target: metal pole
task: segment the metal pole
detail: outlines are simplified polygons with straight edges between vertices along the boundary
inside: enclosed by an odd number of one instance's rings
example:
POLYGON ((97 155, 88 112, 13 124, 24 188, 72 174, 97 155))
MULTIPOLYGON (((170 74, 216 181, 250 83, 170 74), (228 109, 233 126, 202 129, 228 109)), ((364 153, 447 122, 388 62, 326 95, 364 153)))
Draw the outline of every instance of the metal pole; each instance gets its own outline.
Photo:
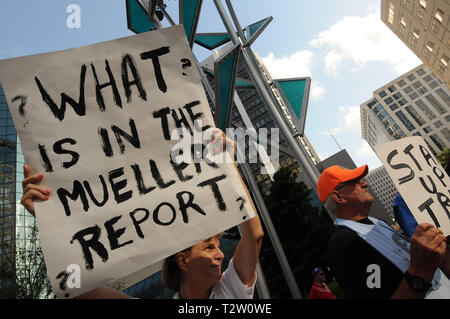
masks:
POLYGON ((254 179, 250 168, 246 160, 241 158, 243 152, 239 150, 237 151, 238 161, 241 165, 244 176, 249 184, 250 188, 253 192, 255 202, 270 238, 281 267, 289 288, 294 299, 302 299, 302 297, 296 281, 280 241, 277 234, 262 196, 254 179))
MULTIPOLYGON (((257 274, 257 280, 256 285, 261 298, 264 299, 269 299, 271 298, 264 275, 261 267, 259 261, 258 262, 256 270, 257 274)), ((200 74, 202 82, 211 100, 215 109, 214 100, 215 102, 215 96, 214 92, 209 83, 196 57, 194 56, 196 65, 200 74)), ((167 12, 160 5, 160 9, 161 9, 171 25, 174 25, 174 23, 167 12)), ((238 227, 240 232, 241 232, 240 227, 238 227)), ((257 205, 258 207, 261 205, 257 205)))
MULTIPOLYGON (((242 55, 249 71, 251 77, 255 84, 257 89, 266 105, 271 111, 278 126, 285 137, 286 141, 293 150, 297 161, 302 166, 313 185, 317 185, 318 175, 319 177, 317 168, 311 166, 306 156, 295 139, 292 135, 282 116, 279 112, 276 105, 267 91, 257 67, 252 58, 252 52, 250 48, 242 45, 242 55)), ((219 0, 214 0, 214 2, 220 15, 226 29, 232 39, 234 44, 242 42, 237 36, 222 4, 219 0)), ((333 220, 333 217, 329 211, 328 213, 333 220)), ((230 11, 234 12, 231 7, 230 11)), ((233 16, 237 19, 236 15, 233 16)))

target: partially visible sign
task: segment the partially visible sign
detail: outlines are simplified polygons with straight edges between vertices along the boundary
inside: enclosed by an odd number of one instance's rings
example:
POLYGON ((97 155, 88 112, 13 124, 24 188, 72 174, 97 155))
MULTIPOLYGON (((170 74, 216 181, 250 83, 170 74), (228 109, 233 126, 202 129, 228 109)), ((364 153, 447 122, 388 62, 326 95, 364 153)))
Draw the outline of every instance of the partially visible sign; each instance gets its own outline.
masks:
POLYGON ((424 222, 432 224, 441 229, 445 236, 450 235, 450 179, 443 168, 430 150, 422 137, 409 137, 384 144, 376 145, 374 149, 407 205, 413 215, 419 224, 424 222))

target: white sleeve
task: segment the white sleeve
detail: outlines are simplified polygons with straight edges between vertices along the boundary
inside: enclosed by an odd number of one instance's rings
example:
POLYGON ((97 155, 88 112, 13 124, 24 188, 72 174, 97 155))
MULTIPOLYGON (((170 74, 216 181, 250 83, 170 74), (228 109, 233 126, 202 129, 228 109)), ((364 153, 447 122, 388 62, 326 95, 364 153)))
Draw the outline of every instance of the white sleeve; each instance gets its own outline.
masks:
POLYGON ((223 274, 221 281, 214 287, 212 293, 211 298, 224 299, 252 299, 253 297, 256 280, 256 275, 255 280, 250 287, 244 284, 240 279, 234 267, 232 257, 226 270, 223 274))

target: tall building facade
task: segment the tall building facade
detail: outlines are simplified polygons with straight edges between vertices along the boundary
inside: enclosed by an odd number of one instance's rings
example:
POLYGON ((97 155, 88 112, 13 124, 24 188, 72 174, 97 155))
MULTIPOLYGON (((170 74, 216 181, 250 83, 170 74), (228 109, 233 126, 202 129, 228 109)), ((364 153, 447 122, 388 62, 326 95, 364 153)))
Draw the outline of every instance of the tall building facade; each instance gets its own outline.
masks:
POLYGON ((379 144, 409 136, 422 136, 433 153, 437 154, 446 147, 450 147, 450 91, 425 65, 421 65, 375 91, 371 99, 360 105, 361 125, 362 136, 372 147, 379 144))
POLYGON ((382 0, 381 5, 381 19, 423 62, 449 89, 450 87, 450 25, 450 0, 382 0))
POLYGON ((372 170, 367 174, 365 178, 370 186, 370 190, 371 194, 375 194, 380 201, 383 207, 388 214, 394 216, 393 205, 394 199, 399 193, 395 185, 383 165, 380 167, 372 170))
MULTIPOLYGON (((16 271, 17 253, 19 250, 24 254, 30 246, 27 242, 32 234, 32 230, 35 224, 35 219, 24 208, 20 203, 20 200, 23 192, 22 187, 24 158, 21 147, 2 87, 0 85, 0 268, 4 270, 8 267, 13 267, 11 270, 16 271)), ((8 277, 4 277, 0 278, 0 289, 8 289, 15 279, 15 273, 8 277)))

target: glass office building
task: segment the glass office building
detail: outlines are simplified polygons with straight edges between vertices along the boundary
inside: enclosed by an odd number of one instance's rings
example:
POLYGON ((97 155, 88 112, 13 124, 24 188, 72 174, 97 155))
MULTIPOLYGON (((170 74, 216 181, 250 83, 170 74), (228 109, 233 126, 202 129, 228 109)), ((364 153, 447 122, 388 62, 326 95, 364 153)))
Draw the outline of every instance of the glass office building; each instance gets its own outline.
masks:
POLYGON ((20 249, 25 252, 28 246, 26 241, 30 238, 31 230, 35 224, 35 219, 24 208, 20 203, 22 192, 23 169, 24 159, 21 147, 2 87, 0 85, 0 268, 4 271, 8 269, 10 272, 2 272, 0 279, 0 291, 8 289, 12 284, 15 279, 16 263, 16 252, 20 249))

